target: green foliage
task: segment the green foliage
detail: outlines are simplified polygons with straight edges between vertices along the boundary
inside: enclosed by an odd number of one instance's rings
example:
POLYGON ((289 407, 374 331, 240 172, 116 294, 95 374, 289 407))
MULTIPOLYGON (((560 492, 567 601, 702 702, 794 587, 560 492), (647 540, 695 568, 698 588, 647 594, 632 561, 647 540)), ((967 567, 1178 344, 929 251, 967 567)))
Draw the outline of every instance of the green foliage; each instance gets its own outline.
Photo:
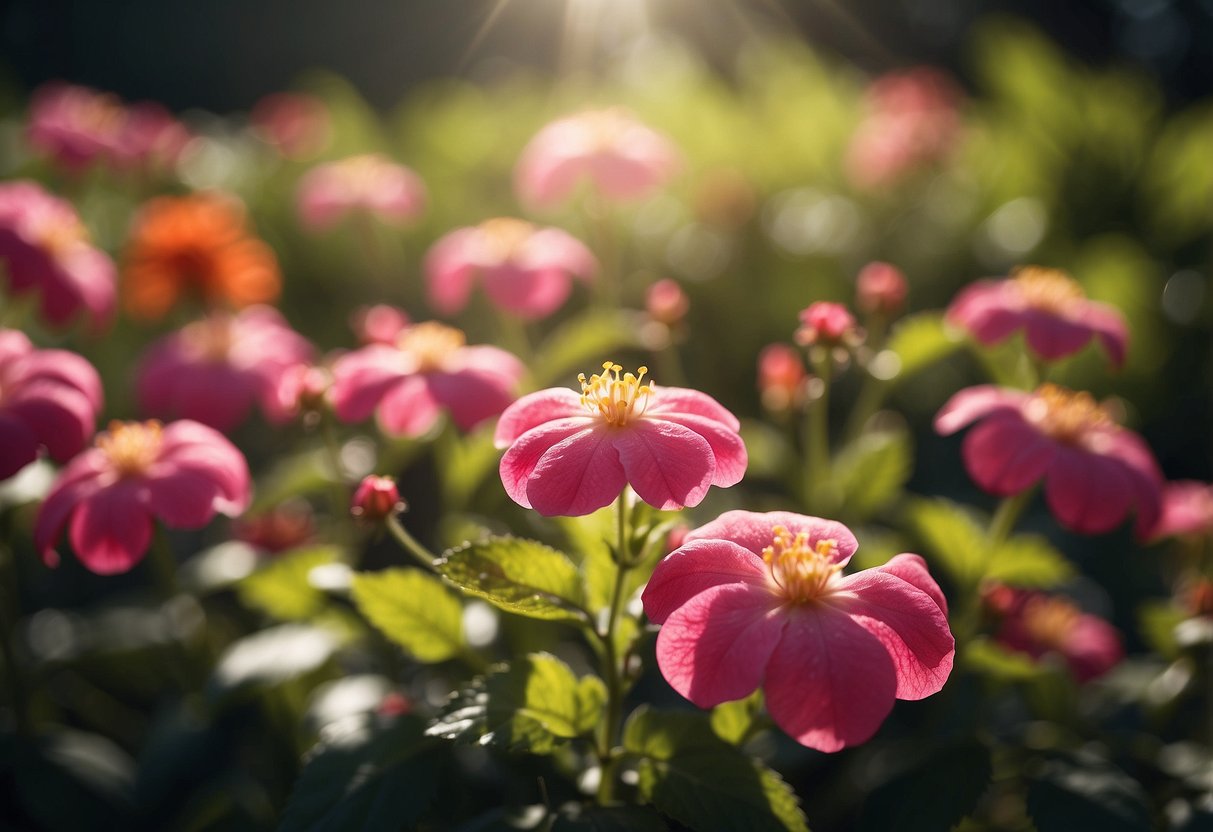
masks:
POLYGON ((494 424, 489 424, 465 436, 458 436, 452 427, 448 427, 440 438, 440 449, 441 481, 444 500, 447 507, 454 508, 466 505, 473 495, 476 489, 495 468, 500 455, 493 442, 494 424))
POLYGON ((912 458, 909 435, 905 430, 866 433, 846 448, 835 459, 833 480, 841 491, 843 515, 849 519, 864 520, 896 500, 912 471, 912 458))
POLYGON ((353 578, 352 597, 359 611, 378 629, 421 662, 440 662, 460 655, 466 648, 462 625, 462 605, 459 598, 442 581, 420 570, 397 568, 379 572, 358 574, 353 578))
MULTIPOLYGON (((600 371, 605 357, 640 346, 637 335, 641 325, 636 313, 610 310, 591 310, 562 324, 538 347, 538 354, 548 357, 544 363, 532 369, 536 374, 535 382, 537 386, 574 386, 578 373, 584 372, 587 376, 600 371)), ((603 279, 616 279, 612 274, 603 279)))
POLYGON ((1152 600, 1141 604, 1137 610, 1138 628, 1146 642, 1155 651, 1164 657, 1171 659, 1177 658, 1181 652, 1175 633, 1176 627, 1188 617, 1187 611, 1167 600, 1152 600))
POLYGON ((449 550, 435 564, 439 573, 471 595, 483 598, 506 611, 541 619, 587 620, 585 587, 576 566, 563 553, 537 542, 520 538, 504 536, 490 537, 449 550))
POLYGON ((903 832, 932 832, 949 829, 973 810, 990 783, 992 772, 991 754, 987 747, 976 741, 963 741, 935 747, 930 753, 907 771, 876 789, 865 799, 861 828, 862 832, 883 832, 888 829, 903 832))
POLYGON ((988 548, 984 530, 971 514, 955 503, 944 499, 919 499, 910 504, 907 510, 908 523, 925 548, 925 554, 932 563, 942 568, 957 582, 963 585, 975 584, 981 576, 985 565, 988 548))
POLYGON ((594 675, 579 679, 565 663, 546 653, 529 654, 511 666, 498 665, 455 694, 429 729, 427 735, 541 754, 550 754, 562 741, 590 733, 603 718, 607 693, 604 683, 594 675))
POLYGON ((243 603, 281 620, 306 620, 318 614, 328 603, 325 594, 310 583, 309 576, 313 568, 340 561, 341 550, 331 546, 314 546, 282 553, 240 582, 236 589, 243 603))
POLYGON ((924 312, 908 316, 898 322, 889 339, 888 346, 900 359, 900 368, 895 380, 901 382, 952 354, 963 344, 961 336, 945 325, 942 313, 934 312, 924 312))
POLYGON ((991 552, 985 574, 986 578, 1015 586, 1035 588, 1051 588, 1067 580, 1074 574, 1073 566, 1045 538, 1034 535, 1019 535, 1003 542, 991 552))
POLYGON ((708 716, 690 712, 659 712, 643 706, 632 714, 624 728, 624 748, 638 758, 638 787, 642 798, 673 819, 699 832, 748 832, 752 830, 804 830, 808 828, 794 791, 775 772, 714 734, 708 716))
POLYGON ((1150 808, 1142 786, 1122 771, 1103 761, 1083 756, 1048 760, 1032 778, 1027 795, 1027 810, 1039 832, 1070 832, 1076 829, 1098 829, 1102 832, 1144 832, 1153 828, 1150 808))
POLYGON ((734 745, 741 744, 751 729, 763 706, 763 696, 760 688, 745 698, 723 703, 712 709, 710 717, 710 725, 717 736, 734 745))
POLYGON ((551 826, 551 832, 664 832, 669 829, 663 818, 650 807, 628 806, 583 806, 576 803, 562 808, 551 826))
POLYGON ((441 746, 423 737, 423 723, 418 717, 402 716, 382 726, 373 716, 340 722, 328 729, 310 752, 285 808, 280 828, 284 832, 337 832, 341 830, 398 830, 413 827, 431 803, 442 772, 441 746))
POLYGON ((975 671, 989 677, 1007 682, 1032 680, 1040 676, 1043 671, 1032 658, 1024 654, 1011 651, 986 638, 978 638, 965 645, 961 661, 975 671))

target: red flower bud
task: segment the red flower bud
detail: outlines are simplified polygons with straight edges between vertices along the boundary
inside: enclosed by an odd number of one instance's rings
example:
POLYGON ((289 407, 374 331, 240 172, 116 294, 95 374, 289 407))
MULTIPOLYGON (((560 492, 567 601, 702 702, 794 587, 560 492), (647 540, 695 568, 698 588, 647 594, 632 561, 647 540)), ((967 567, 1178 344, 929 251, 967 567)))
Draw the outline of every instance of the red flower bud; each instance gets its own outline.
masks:
POLYGON ((400 497, 395 480, 390 477, 370 475, 363 479, 354 494, 352 501, 351 513, 359 519, 370 522, 379 522, 404 509, 404 503, 400 497))
POLYGON ((908 289, 906 278, 900 269, 888 263, 878 261, 867 264, 859 273, 857 280, 857 295, 856 300, 858 307, 866 313, 890 316, 897 314, 904 308, 908 289))

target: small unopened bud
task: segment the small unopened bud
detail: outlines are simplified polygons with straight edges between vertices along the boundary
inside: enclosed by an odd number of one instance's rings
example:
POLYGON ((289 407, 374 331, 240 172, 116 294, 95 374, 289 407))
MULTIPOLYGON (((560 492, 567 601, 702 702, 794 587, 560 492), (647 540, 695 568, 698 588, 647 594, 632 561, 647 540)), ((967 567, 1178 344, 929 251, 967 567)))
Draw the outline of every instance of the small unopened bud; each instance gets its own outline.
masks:
POLYGON ((377 712, 381 717, 396 717, 409 714, 412 710, 412 702, 403 694, 397 691, 392 691, 386 694, 378 705, 377 712))
POLYGON ((665 543, 665 555, 669 554, 681 546, 690 530, 688 525, 680 523, 672 528, 667 535, 665 543))
POLYGON ((351 318, 351 327, 362 344, 373 344, 377 343, 394 344, 400 334, 411 322, 409 316, 402 310, 389 305, 381 304, 372 306, 358 308, 351 318))
POLYGON ((405 504, 400 497, 395 480, 391 477, 370 475, 363 479, 353 495, 351 513, 361 520, 373 523, 380 522, 391 516, 404 510, 405 504))
POLYGON ((889 263, 877 261, 868 264, 858 273, 856 305, 863 311, 869 314, 879 314, 887 317, 895 315, 904 308, 908 289, 906 278, 901 270, 889 263))
POLYGON ((819 300, 800 312, 800 326, 795 334, 796 341, 803 346, 819 345, 827 347, 849 347, 857 345, 861 339, 854 316, 841 304, 819 300))
POLYGON ((674 326, 683 320, 689 309, 689 299, 679 284, 672 279, 667 278, 656 281, 649 287, 646 293, 646 310, 652 319, 668 326, 674 326))
POLYGON ((980 598, 983 609, 994 616, 1001 618, 1011 613, 1016 604, 1017 596, 1015 590, 1008 586, 996 583, 990 583, 982 586, 980 593, 980 598))
POLYGON ((798 407, 804 402, 807 391, 807 376, 802 357, 795 349, 785 344, 776 343, 766 346, 758 356, 757 384, 763 407, 778 414, 798 407))

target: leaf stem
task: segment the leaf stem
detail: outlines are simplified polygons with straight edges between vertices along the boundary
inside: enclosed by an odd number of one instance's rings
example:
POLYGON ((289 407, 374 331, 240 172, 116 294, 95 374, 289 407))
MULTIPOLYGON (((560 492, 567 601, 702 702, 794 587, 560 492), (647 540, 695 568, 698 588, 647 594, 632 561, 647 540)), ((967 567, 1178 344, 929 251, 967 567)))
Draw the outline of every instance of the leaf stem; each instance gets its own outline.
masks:
POLYGON ((621 492, 616 505, 618 540, 617 544, 616 575, 604 634, 602 634, 604 675, 608 692, 607 712, 599 742, 598 753, 601 769, 601 773, 596 799, 601 806, 612 803, 614 786, 619 758, 612 752, 619 732, 622 715, 623 685, 623 669, 620 665, 615 638, 616 627, 624 598, 627 574, 633 566, 629 543, 627 515, 627 489, 621 492))
POLYGON ((1019 494, 1006 497, 1001 501, 992 518, 987 534, 988 543, 991 552, 1009 536, 1019 518, 1026 507, 1033 493, 1033 489, 1027 489, 1019 494))
POLYGON ((384 520, 386 527, 391 535, 419 564, 431 572, 435 571, 434 566, 435 556, 409 533, 400 522, 397 516, 391 515, 384 520))
POLYGON ((810 506, 814 506, 821 496, 822 488, 829 476, 830 465, 828 412, 831 377, 831 357, 827 352, 812 362, 815 370, 822 384, 820 397, 807 406, 807 431, 805 500, 810 506))

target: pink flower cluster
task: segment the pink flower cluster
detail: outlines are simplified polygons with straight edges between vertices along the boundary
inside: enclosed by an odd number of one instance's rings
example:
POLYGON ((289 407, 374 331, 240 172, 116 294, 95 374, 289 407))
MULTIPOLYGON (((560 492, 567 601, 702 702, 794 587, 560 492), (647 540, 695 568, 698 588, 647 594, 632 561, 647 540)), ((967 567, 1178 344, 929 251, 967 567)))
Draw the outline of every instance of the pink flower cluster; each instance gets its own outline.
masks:
POLYGON ((988 588, 984 593, 986 604, 1000 620, 995 638, 998 643, 1011 650, 1038 659, 1051 654, 1060 657, 1078 682, 1085 682, 1102 675, 1118 664, 1124 655, 1119 634, 1108 622, 1097 616, 1082 612, 1076 605, 1064 597, 1002 586, 988 588))
POLYGON ((401 226, 417 218, 425 208, 426 190, 423 182, 411 169, 396 163, 381 154, 364 154, 318 165, 307 172, 298 183, 296 198, 298 214, 304 225, 312 231, 328 230, 355 213, 374 217, 387 224, 401 226))

